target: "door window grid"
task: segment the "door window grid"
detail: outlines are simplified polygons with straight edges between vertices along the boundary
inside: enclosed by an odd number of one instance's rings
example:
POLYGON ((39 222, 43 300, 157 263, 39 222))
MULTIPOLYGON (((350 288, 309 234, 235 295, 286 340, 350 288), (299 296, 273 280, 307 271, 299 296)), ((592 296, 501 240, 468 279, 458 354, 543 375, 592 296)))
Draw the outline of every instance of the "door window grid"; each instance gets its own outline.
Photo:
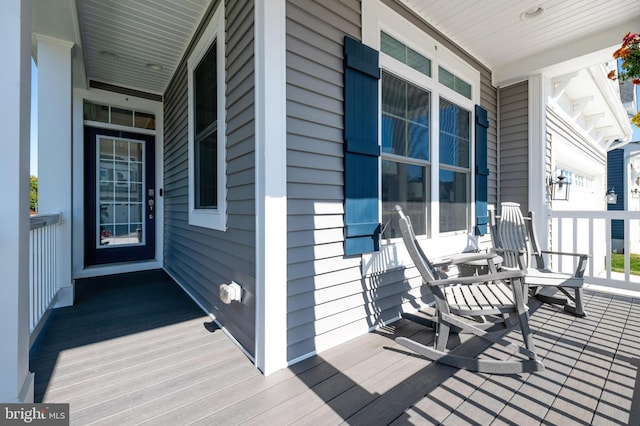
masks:
POLYGON ((144 143, 140 141, 114 138, 98 137, 97 144, 98 161, 97 174, 97 222, 99 226, 97 230, 96 248, 110 248, 115 246, 134 245, 141 245, 145 244, 144 229, 144 217, 145 213, 144 200, 144 143))

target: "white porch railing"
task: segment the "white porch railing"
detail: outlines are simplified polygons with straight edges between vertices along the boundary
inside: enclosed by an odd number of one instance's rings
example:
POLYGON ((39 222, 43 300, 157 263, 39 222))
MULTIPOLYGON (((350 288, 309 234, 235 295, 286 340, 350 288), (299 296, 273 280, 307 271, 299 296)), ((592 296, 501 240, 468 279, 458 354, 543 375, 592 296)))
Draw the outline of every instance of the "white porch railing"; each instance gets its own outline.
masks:
MULTIPOLYGON (((640 291, 640 276, 630 274, 630 253, 640 253, 640 212, 634 211, 551 211, 549 219, 552 247, 554 251, 585 253, 590 255, 585 274, 585 283, 619 290, 640 291), (612 241, 611 225, 613 220, 620 220, 624 222, 624 240, 623 244, 624 258, 624 272, 613 272, 611 265, 612 241)), ((562 256, 552 258, 553 267, 569 273, 575 266, 575 260, 562 256)))
POLYGON ((61 214, 31 215, 30 222, 30 255, 29 259, 30 269, 30 331, 33 342, 42 320, 54 302, 58 290, 56 280, 56 274, 57 260, 56 256, 57 230, 61 218, 61 214))

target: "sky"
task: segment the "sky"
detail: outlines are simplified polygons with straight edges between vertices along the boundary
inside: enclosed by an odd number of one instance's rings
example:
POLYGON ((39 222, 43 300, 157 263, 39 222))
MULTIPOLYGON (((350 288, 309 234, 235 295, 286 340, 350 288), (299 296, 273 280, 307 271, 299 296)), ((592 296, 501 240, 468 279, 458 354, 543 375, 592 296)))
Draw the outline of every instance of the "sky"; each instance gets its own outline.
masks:
POLYGON ((38 167, 37 152, 38 131, 37 96, 38 87, 37 78, 37 68, 34 63, 33 58, 31 61, 31 121, 30 136, 31 140, 30 145, 30 174, 36 176, 38 167))

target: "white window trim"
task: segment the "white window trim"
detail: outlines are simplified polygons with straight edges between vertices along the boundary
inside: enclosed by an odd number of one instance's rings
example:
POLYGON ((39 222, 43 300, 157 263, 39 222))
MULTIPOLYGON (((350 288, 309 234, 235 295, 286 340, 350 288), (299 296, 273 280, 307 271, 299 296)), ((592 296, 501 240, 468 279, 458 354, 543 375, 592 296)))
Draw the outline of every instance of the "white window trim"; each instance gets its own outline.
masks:
POLYGON ((227 219, 226 206, 226 135, 225 56, 224 5, 220 4, 203 34, 190 55, 187 62, 188 74, 188 149, 189 165, 188 169, 189 175, 189 224, 202 227, 225 231, 227 219), (217 46, 216 58, 217 72, 217 180, 218 184, 217 193, 218 205, 216 209, 195 209, 195 187, 194 112, 195 114, 193 102, 194 98, 193 77, 194 71, 212 44, 217 39, 217 46))
MULTIPOLYGON (((412 49, 431 60, 431 78, 407 66, 380 52, 380 67, 398 76, 431 92, 431 109, 430 140, 434 142, 430 148, 430 207, 428 213, 429 221, 428 226, 432 237, 418 236, 420 240, 429 240, 427 251, 434 245, 438 247, 436 257, 458 252, 468 247, 473 230, 473 219, 475 215, 475 198, 472 191, 475 185, 474 164, 475 160, 475 139, 474 112, 476 104, 480 104, 481 73, 427 34, 378 0, 363 2, 363 43, 380 51, 380 32, 383 31, 412 49), (469 193, 469 230, 465 231, 439 233, 439 173, 440 169, 438 136, 439 128, 439 101, 440 97, 471 111, 471 139, 469 193), (441 66, 472 85, 472 95, 471 100, 439 83, 438 66, 441 66)), ((379 272, 411 263, 407 253, 402 248, 401 238, 384 240, 380 252, 363 254, 363 270, 365 274, 379 272), (389 253, 395 253, 394 259, 389 257, 389 253)), ((382 94, 380 90, 380 103, 382 94)))

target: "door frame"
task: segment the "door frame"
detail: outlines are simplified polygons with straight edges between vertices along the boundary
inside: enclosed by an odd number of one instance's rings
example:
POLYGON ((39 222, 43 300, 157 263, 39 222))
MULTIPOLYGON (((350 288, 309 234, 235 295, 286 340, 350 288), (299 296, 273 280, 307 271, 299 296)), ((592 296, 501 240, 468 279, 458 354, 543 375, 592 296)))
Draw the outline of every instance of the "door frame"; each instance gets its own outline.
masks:
MULTIPOLYGON (((98 128, 86 125, 85 130, 85 226, 85 265, 94 266, 102 264, 110 264, 124 262, 136 262, 155 259, 155 229, 156 225, 155 216, 155 208, 149 210, 149 198, 155 203, 156 194, 155 169, 155 136, 153 135, 98 128), (98 200, 98 172, 100 167, 99 163, 99 137, 129 141, 142 142, 144 146, 142 159, 144 166, 142 170, 142 178, 143 185, 141 195, 142 208, 141 219, 144 244, 112 246, 108 245, 98 247, 97 236, 97 229, 101 226, 98 219, 98 205, 102 204, 98 200), (150 198, 148 190, 152 190, 154 195, 150 198), (154 232, 149 232, 150 228, 154 232)), ((115 214, 116 206, 111 214, 115 214)))
POLYGON ((151 99, 96 89, 74 89, 73 98, 73 200, 72 227, 73 231, 72 246, 72 270, 73 278, 81 278, 162 268, 163 260, 164 197, 160 195, 162 193, 164 181, 163 176, 163 102, 152 99, 158 95, 147 94, 151 99), (155 259, 149 260, 90 266, 84 267, 84 241, 85 213, 84 208, 85 200, 84 163, 85 154, 84 145, 84 124, 94 127, 155 136, 155 176, 156 186, 155 209, 155 259), (101 104, 155 114, 156 120, 156 130, 150 130, 133 128, 89 121, 85 122, 83 118, 83 105, 85 100, 101 104))

